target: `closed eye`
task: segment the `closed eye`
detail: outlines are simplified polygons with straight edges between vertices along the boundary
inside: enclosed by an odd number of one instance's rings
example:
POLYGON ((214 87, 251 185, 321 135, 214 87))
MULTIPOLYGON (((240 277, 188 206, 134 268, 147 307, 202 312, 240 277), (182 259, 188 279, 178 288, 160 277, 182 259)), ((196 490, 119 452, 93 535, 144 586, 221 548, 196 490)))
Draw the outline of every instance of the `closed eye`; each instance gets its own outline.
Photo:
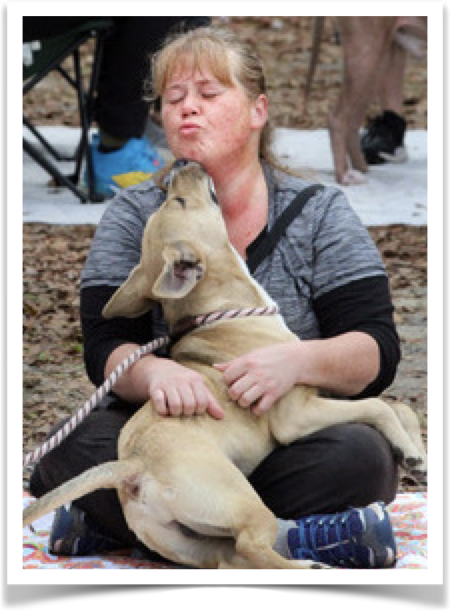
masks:
POLYGON ((179 196, 176 196, 174 199, 184 208, 186 207, 186 203, 185 199, 179 196))

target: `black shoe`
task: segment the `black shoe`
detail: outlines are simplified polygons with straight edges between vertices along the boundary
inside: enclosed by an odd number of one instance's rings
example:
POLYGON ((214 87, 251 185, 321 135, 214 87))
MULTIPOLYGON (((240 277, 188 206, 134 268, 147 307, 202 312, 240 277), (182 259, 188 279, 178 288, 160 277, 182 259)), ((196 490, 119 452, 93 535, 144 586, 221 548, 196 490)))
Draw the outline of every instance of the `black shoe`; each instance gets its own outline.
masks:
POLYGON ((403 142, 406 129, 406 122, 402 117, 391 111, 385 111, 369 122, 367 129, 363 134, 361 138, 361 147, 368 164, 373 165, 382 164, 388 162, 398 163, 403 162, 407 159, 407 153, 403 142))

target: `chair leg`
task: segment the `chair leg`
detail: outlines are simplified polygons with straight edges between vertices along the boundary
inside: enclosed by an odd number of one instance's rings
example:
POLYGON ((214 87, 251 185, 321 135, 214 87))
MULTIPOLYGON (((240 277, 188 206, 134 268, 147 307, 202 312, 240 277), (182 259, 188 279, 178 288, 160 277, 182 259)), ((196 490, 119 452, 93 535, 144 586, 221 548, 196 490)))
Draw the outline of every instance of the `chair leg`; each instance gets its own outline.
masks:
POLYGON ((89 131, 93 118, 93 99, 98 81, 99 70, 104 42, 110 31, 100 31, 95 33, 91 32, 78 40, 60 56, 53 61, 45 70, 25 84, 23 90, 24 95, 40 80, 52 70, 56 69, 77 92, 80 116, 81 136, 74 155, 70 157, 60 155, 24 116, 23 122, 56 161, 75 161, 75 169, 73 174, 69 176, 63 175, 53 163, 46 157, 29 141, 23 138, 23 148, 55 181, 59 185, 63 185, 70 189, 83 203, 90 201, 95 202, 104 201, 104 197, 96 192, 91 151, 89 144, 89 131), (84 88, 81 70, 79 46, 93 35, 97 37, 95 48, 94 59, 88 90, 84 88), (75 78, 71 77, 61 65, 62 61, 71 54, 73 58, 75 78), (87 195, 82 189, 77 187, 81 174, 83 158, 86 162, 87 195))
POLYGON ((77 156, 75 168, 75 175, 78 181, 81 171, 81 166, 83 155, 88 145, 88 136, 87 132, 88 130, 86 110, 86 101, 83 84, 80 62, 80 54, 77 48, 73 53, 73 59, 75 78, 76 89, 78 100, 79 112, 80 118, 81 136, 79 146, 79 153, 77 156))
POLYGON ((23 117, 23 123, 50 154, 58 161, 74 161, 74 156, 61 155, 48 141, 35 127, 26 117, 23 117))
POLYGON ((89 130, 94 118, 94 98, 98 82, 105 40, 110 34, 110 30, 96 32, 96 41, 90 80, 86 101, 87 133, 86 162, 86 173, 88 193, 90 201, 102 201, 104 198, 96 192, 93 168, 92 154, 89 144, 89 130))
POLYGON ((55 180, 56 184, 60 186, 63 185, 69 189, 85 204, 88 200, 86 195, 82 190, 78 189, 72 179, 74 177, 67 177, 60 172, 57 167, 41 154, 37 148, 24 138, 23 139, 23 150, 31 157, 55 180))

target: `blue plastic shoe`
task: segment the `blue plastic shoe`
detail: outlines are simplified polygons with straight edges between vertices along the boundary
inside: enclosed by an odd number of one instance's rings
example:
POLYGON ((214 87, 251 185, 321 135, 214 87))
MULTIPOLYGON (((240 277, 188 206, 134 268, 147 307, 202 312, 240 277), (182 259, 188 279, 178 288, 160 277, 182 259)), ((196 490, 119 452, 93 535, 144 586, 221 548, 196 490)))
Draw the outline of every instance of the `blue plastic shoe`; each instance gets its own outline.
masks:
POLYGON ((114 195, 113 187, 118 188, 112 176, 133 172, 154 173, 161 169, 164 165, 163 159, 145 137, 139 139, 135 138, 129 139, 124 146, 115 151, 104 153, 99 150, 99 135, 94 133, 90 146, 91 148, 95 188, 98 193, 106 197, 110 197, 114 195))
POLYGON ((72 504, 68 510, 63 506, 56 510, 51 530, 49 541, 49 553, 59 556, 84 556, 95 555, 104 552, 109 552, 122 550, 126 548, 125 545, 100 533, 96 526, 82 510, 72 504))
POLYGON ((298 527, 288 530, 288 545, 293 559, 303 560, 307 559, 333 566, 352 568, 384 568, 393 566, 396 561, 396 546, 393 532, 389 516, 382 503, 378 502, 363 509, 352 509, 344 513, 324 515, 314 515, 296 521, 298 527))

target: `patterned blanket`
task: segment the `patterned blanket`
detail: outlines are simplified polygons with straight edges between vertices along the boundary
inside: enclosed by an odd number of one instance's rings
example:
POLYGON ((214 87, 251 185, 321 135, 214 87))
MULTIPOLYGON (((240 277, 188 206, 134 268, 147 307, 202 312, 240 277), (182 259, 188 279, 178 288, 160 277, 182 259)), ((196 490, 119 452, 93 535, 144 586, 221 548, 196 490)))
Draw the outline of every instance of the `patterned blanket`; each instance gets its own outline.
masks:
MULTIPOLYGON (((53 518, 51 514, 34 523, 35 534, 28 528, 23 529, 23 569, 141 569, 175 569, 174 565, 134 559, 130 557, 117 555, 105 555, 93 557, 59 557, 49 554, 47 545, 49 533, 53 518)), ((393 503, 388 506, 397 542, 398 556, 396 568, 409 569, 427 569, 427 493, 410 493, 408 494, 399 494, 393 503)), ((23 501, 24 507, 30 504, 34 499, 24 492, 23 501)))

